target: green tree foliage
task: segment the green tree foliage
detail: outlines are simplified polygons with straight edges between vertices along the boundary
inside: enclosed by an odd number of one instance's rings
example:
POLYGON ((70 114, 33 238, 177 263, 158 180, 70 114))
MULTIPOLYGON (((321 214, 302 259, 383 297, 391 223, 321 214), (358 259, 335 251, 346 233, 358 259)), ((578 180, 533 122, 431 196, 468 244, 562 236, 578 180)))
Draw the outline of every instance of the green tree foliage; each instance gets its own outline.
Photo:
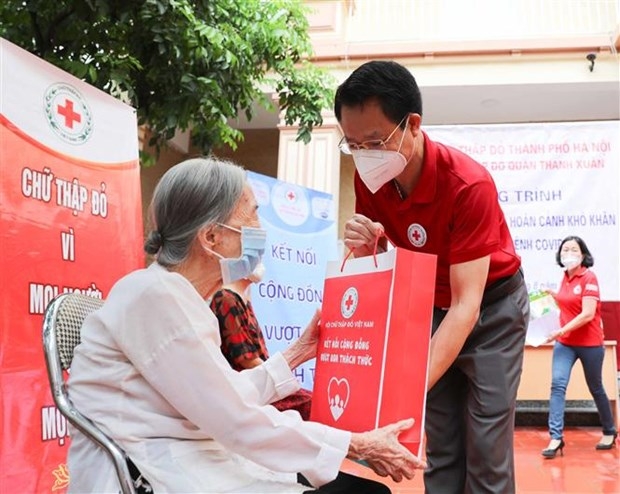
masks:
POLYGON ((160 148, 177 130, 191 128, 193 143, 205 151, 225 143, 234 148, 243 134, 226 123, 243 111, 251 120, 253 102, 270 109, 274 103, 264 94, 268 87, 276 91, 287 124, 299 124, 298 140, 309 142, 312 127, 322 123, 321 110, 330 106, 334 82, 330 75, 307 62, 311 52, 305 6, 298 0, 1 0, 0 5, 0 36, 8 40, 137 108, 139 124, 147 123, 153 135, 150 144, 160 148))

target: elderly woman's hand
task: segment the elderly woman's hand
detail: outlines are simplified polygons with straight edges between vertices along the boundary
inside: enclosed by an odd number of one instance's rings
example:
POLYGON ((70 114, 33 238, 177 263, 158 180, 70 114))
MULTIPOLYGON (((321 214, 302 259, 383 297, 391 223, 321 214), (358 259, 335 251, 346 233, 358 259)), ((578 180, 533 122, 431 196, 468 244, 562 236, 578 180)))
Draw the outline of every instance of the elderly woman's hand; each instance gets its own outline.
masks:
POLYGON ((426 463, 418 458, 397 441, 400 433, 412 427, 414 419, 407 419, 375 430, 362 433, 353 433, 350 444, 348 457, 352 459, 363 460, 379 475, 385 477, 389 475, 395 482, 401 482, 403 478, 412 479, 416 470, 426 468, 426 463))
POLYGON ((317 309, 306 329, 297 340, 290 345, 287 349, 283 351, 283 356, 287 361, 291 369, 293 369, 305 362, 316 357, 320 330, 320 321, 321 311, 317 309))

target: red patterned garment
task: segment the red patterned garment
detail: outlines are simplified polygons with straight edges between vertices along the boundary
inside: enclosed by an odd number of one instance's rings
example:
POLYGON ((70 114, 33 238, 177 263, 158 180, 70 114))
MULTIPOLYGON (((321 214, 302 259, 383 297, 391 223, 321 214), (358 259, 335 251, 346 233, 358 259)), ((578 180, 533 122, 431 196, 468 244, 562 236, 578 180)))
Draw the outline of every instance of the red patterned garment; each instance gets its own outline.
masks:
MULTIPOLYGON (((246 363, 259 358, 264 361, 269 357, 263 334, 254 312, 250 301, 245 302, 237 293, 229 289, 224 288, 217 292, 211 300, 210 307, 218 319, 221 338, 221 351, 233 369, 240 371, 247 367, 246 363)), ((308 420, 310 413, 311 399, 312 393, 304 389, 300 389, 299 391, 287 397, 271 404, 282 411, 292 409, 297 410, 304 420, 308 420)))
POLYGON ((245 302, 236 292, 225 288, 215 293, 209 306, 218 319, 222 343, 221 348, 222 352, 232 367, 238 371, 245 369, 244 361, 249 361, 259 358, 264 361, 269 357, 263 335, 250 302, 245 302))

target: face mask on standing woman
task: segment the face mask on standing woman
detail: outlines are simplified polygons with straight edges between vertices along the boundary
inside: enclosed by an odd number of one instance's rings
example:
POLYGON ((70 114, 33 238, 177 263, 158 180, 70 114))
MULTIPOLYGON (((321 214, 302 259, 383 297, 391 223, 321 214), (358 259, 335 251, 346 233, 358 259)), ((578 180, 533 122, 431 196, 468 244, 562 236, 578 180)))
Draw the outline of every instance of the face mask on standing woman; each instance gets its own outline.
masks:
POLYGON ((575 255, 569 254, 567 255, 561 256, 560 260, 562 265, 567 269, 571 269, 580 265, 581 265, 582 261, 582 257, 575 255))

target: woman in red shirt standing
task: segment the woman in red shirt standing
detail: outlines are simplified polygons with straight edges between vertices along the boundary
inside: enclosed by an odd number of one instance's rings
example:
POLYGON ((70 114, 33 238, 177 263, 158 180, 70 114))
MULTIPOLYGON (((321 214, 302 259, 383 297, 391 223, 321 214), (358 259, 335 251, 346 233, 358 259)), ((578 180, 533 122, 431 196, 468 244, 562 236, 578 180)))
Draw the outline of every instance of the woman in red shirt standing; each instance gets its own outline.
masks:
POLYGON ((546 458, 554 458, 558 452, 563 453, 564 442, 563 438, 565 397, 571 370, 577 359, 581 361, 589 390, 595 402, 602 426, 603 436, 596 446, 596 450, 608 450, 614 446, 617 435, 610 404, 602 383, 602 367, 604 355, 604 338, 601 317, 601 305, 598 281, 596 275, 589 269, 594 263, 593 257, 584 241, 576 236, 569 236, 563 240, 556 254, 556 262, 566 270, 557 293, 549 291, 560 308, 560 329, 550 337, 549 341, 555 340, 552 363, 552 376, 549 417, 548 423, 551 441, 541 454, 546 458))

